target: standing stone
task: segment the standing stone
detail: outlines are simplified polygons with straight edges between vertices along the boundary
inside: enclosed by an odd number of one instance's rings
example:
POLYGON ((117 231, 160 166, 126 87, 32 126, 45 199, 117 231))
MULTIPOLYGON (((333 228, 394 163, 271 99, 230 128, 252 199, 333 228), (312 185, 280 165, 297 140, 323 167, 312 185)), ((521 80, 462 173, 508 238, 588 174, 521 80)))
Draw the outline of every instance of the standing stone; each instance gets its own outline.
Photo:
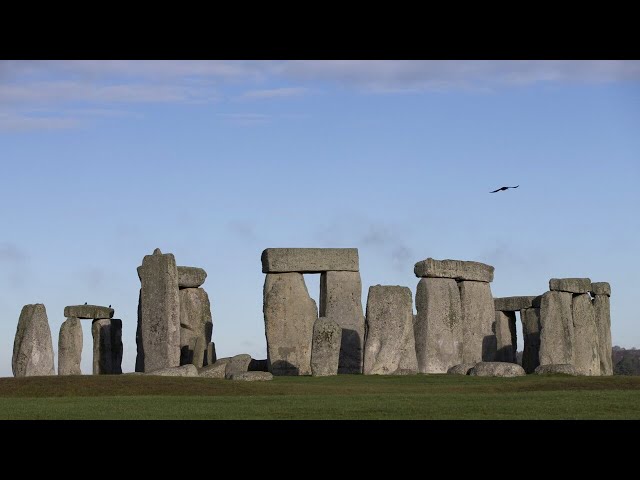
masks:
POLYGON ((75 317, 71 317, 62 323, 59 333, 58 356, 58 375, 81 375, 81 358, 83 343, 83 336, 81 322, 75 317))
POLYGON ((527 374, 534 373, 536 369, 540 364, 540 308, 527 308, 520 311, 523 333, 524 347, 522 361, 522 366, 527 374))
POLYGON ((204 366, 205 348, 205 343, 203 337, 198 337, 195 342, 192 362, 197 368, 201 368, 204 366))
POLYGON ((516 314, 512 311, 495 311, 495 330, 497 345, 496 361, 512 363, 517 363, 517 343, 516 320, 516 314))
POLYGON ((437 278, 422 278, 417 285, 416 302, 417 313, 415 327, 415 341, 419 373, 446 373, 449 368, 462 363, 462 347, 463 343, 462 312, 459 290, 455 279, 437 278))
POLYGON ((275 375, 311 375, 311 354, 314 322, 318 319, 316 302, 310 297, 302 274, 297 273, 266 274, 263 295, 263 309, 265 325, 269 371, 275 375))
POLYGON ((343 332, 341 328, 335 320, 330 318, 320 317, 314 324, 311 360, 312 376, 326 376, 337 375, 341 348, 341 343, 343 332))
POLYGON ((407 337, 413 336, 412 294, 408 287, 375 285, 369 288, 366 313, 366 332, 364 362, 364 374, 373 374, 384 375, 393 374, 400 370, 403 362, 403 351, 407 356, 406 347, 412 343, 407 337))
POLYGON ((53 347, 51 334, 45 307, 43 304, 30 304, 24 306, 21 312, 14 341, 12 360, 12 370, 15 377, 36 376, 55 375, 53 347))
POLYGON ((139 297, 137 313, 136 343, 137 351, 135 366, 135 372, 142 373, 144 372, 144 345, 142 339, 142 331, 141 327, 142 323, 142 315, 141 311, 142 301, 142 288, 139 291, 139 297))
POLYGON ((598 341, 598 328, 596 324, 594 309, 589 294, 573 295, 572 308, 572 314, 574 330, 574 365, 578 374, 590 376, 600 376, 599 342, 598 341))
POLYGON ((540 365, 557 364, 574 364, 574 332, 572 314, 572 293, 557 291, 549 291, 542 295, 540 313, 540 324, 541 328, 540 337, 540 365))
POLYGON ((196 341, 200 339, 203 346, 203 353, 211 341, 212 333, 212 319, 210 301, 207 292, 201 288, 186 288, 179 291, 180 326, 180 343, 181 353, 180 364, 187 364, 192 363, 194 358, 194 350, 196 341))
POLYGON ((319 316, 334 319, 342 329, 342 341, 341 339, 338 373, 343 374, 355 374, 362 373, 364 345, 365 319, 363 315, 361 294, 362 290, 360 272, 336 271, 329 271, 321 274, 320 283, 320 309, 319 316))
POLYGON ((92 322, 93 352, 93 374, 121 374, 122 346, 121 334, 122 328, 122 322, 118 319, 99 319, 92 322))
POLYGON ((138 272, 141 282, 141 326, 140 333, 144 354, 144 372, 160 369, 180 366, 180 310, 177 267, 173 254, 162 254, 160 250, 156 249, 153 254, 145 256, 138 272))
POLYGON ((489 283, 476 281, 461 281, 459 283, 462 317, 463 343, 463 363, 490 362, 495 360, 497 347, 496 340, 496 335, 494 331, 495 313, 494 302, 489 283))
POLYGON ((604 295, 596 294, 593 303, 598 332, 599 344, 599 354, 601 375, 613 375, 612 347, 611 332, 610 299, 608 295, 604 295))
POLYGON ((215 363, 217 359, 216 355, 215 344, 214 342, 210 342, 207 346, 206 355, 204 361, 204 365, 211 365, 215 363))

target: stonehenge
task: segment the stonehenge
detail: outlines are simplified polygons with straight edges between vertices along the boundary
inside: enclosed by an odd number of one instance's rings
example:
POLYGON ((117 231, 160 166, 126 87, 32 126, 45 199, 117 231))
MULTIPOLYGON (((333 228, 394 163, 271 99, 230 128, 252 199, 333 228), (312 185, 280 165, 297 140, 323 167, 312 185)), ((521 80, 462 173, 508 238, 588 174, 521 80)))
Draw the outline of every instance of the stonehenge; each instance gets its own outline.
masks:
MULTIPOLYGON (((406 286, 370 285, 364 310, 357 248, 267 248, 262 252, 263 310, 267 359, 254 361, 248 353, 218 359, 212 338, 213 320, 209 296, 203 287, 207 274, 204 268, 177 266, 174 255, 157 250, 145 256, 137 270, 140 281, 136 331, 136 373, 141 374, 252 381, 287 375, 332 376, 346 374, 386 375, 449 374, 476 376, 519 376, 527 374, 566 373, 573 375, 594 376, 613 374, 610 301, 612 287, 606 282, 593 282, 588 278, 550 278, 549 290, 540 295, 494 298, 490 287, 495 275, 493 266, 475 261, 427 258, 414 264, 414 274, 419 278, 415 294, 415 313, 412 290, 406 286), (320 274, 319 305, 311 298, 303 275, 320 274), (518 321, 522 324, 523 357, 518 359, 518 321)), ((82 320, 91 320, 93 375, 122 374, 122 320, 114 318, 114 308, 86 304, 66 306, 58 340, 58 375, 80 375, 83 343, 82 320)), ((56 375, 53 346, 45 305, 29 303, 21 311, 14 342, 12 365, 14 377, 56 375)))

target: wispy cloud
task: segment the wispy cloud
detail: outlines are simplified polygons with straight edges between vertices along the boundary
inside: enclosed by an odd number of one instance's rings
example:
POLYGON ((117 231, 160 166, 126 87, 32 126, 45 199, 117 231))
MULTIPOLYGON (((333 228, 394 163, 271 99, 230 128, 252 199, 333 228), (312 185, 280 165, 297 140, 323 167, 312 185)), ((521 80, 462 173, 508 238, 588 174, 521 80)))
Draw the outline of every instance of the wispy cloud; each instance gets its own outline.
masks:
POLYGON ((307 88, 301 87, 282 87, 284 88, 279 88, 256 90, 251 90, 244 93, 241 97, 243 99, 264 99, 281 98, 294 97, 303 95, 309 91, 307 88))
POLYGON ((81 123, 78 119, 74 118, 53 116, 35 116, 16 113, 0 112, 0 131, 10 131, 14 132, 40 130, 61 130, 74 128, 78 127, 81 123))
POLYGON ((217 116, 219 116, 225 119, 234 124, 239 125, 252 125, 261 124, 265 123, 273 117, 267 114, 257 113, 221 113, 217 116))

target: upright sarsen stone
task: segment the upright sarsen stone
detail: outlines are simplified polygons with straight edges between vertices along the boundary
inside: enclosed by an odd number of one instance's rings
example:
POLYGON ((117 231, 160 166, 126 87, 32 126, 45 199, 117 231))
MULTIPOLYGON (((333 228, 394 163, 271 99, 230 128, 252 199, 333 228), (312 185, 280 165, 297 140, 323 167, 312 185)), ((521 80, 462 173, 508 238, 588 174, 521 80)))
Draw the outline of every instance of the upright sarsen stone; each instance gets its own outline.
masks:
POLYGON ((541 328, 540 339, 540 365, 557 364, 574 364, 574 331, 572 313, 572 293, 560 291, 549 291, 542 295, 540 313, 540 324, 541 328))
POLYGON ((497 347, 496 340, 496 334, 494 330, 495 314, 494 302, 489 283, 476 281, 460 281, 459 283, 462 318, 463 342, 463 363, 490 362, 495 360, 497 347))
POLYGON ((365 319, 363 315, 361 294, 362 290, 360 272, 338 271, 329 271, 321 274, 320 283, 320 309, 319 316, 334 319, 342 329, 342 338, 341 342, 338 372, 342 374, 353 374, 362 373, 364 345, 365 319))
POLYGON ((600 376, 600 368, 598 330, 596 323, 594 309, 589 294, 573 295, 572 306, 572 314, 574 330, 574 365, 579 375, 600 376))
POLYGON ((460 298, 460 293, 455 279, 437 278, 422 278, 417 285, 416 300, 417 315, 414 330, 419 373, 446 373, 450 367, 463 363, 462 358, 463 335, 462 322, 462 310, 460 298))
POLYGON ((118 319, 100 319, 92 321, 93 353, 93 375, 106 374, 122 374, 121 365, 123 347, 121 338, 122 334, 122 322, 118 319))
MULTIPOLYGON (((200 355, 209 362, 207 350, 212 338, 212 318, 210 302, 207 292, 201 288, 184 288, 179 291, 180 317, 180 338, 181 358, 180 363, 185 364, 192 363, 194 357, 198 360, 200 355), (197 340, 200 339, 202 351, 194 355, 197 340)), ((196 365, 199 369, 204 365, 196 365)))
POLYGON ((311 358, 313 331, 313 327, 318 315, 316 303, 310 298, 302 273, 266 274, 263 296, 264 300, 263 304, 269 371, 275 375, 311 375, 311 358))
POLYGON ((527 308, 520 311, 521 318, 524 344, 522 363, 523 368, 527 374, 534 373, 536 369, 540 364, 540 308, 527 308))
POLYGON ((145 256, 138 272, 141 282, 141 322, 140 335, 144 353, 144 372, 160 369, 180 366, 180 314, 178 276, 174 254, 163 254, 157 248, 153 254, 145 256))
POLYGON ((517 344, 516 321, 516 314, 512 311, 503 311, 497 310, 495 313, 495 332, 497 345, 496 360, 500 362, 517 363, 517 344))
POLYGON ((369 288, 366 313, 366 332, 364 360, 364 374, 373 374, 386 375, 393 374, 401 370, 401 363, 413 364, 415 369, 415 360, 409 358, 403 359, 403 354, 407 357, 410 353, 406 347, 414 343, 409 339, 414 336, 413 328, 412 293, 408 287, 375 285, 369 288))
POLYGON ((21 312, 14 341, 12 361, 12 370, 15 377, 36 376, 55 375, 53 347, 51 334, 45 307, 43 304, 30 304, 24 306, 21 312))
POLYGON ((59 332, 58 355, 58 375, 81 375, 81 357, 83 345, 83 336, 81 322, 75 317, 71 317, 66 319, 62 324, 59 332))
POLYGON ((341 341, 343 331, 334 319, 321 317, 314 323, 311 362, 312 376, 328 376, 337 375, 338 371, 341 341))
POLYGON ((610 299, 608 295, 604 294, 596 294, 593 303, 596 324, 598 332, 600 368, 601 375, 613 375, 612 347, 611 332, 610 299))

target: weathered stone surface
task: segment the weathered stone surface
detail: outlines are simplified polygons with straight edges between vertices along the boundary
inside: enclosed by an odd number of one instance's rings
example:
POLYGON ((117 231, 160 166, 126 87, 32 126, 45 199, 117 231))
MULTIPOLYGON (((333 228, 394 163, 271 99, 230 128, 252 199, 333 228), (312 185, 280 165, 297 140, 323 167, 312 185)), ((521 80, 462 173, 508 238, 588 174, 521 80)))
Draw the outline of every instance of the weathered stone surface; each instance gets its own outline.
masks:
POLYGON ((415 263, 414 272, 417 277, 438 278, 446 278, 455 279, 459 281, 464 280, 486 282, 492 282, 494 275, 494 267, 483 263, 471 261, 453 260, 449 259, 443 260, 436 260, 432 258, 426 258, 428 259, 415 263))
POLYGON ((588 278, 565 278, 561 279, 553 278, 549 282, 549 289, 552 291, 559 291, 580 294, 589 292, 592 287, 592 281, 588 278))
POLYGON ((593 302, 594 312, 598 333, 599 345, 600 375, 613 375, 612 345, 611 332, 610 299, 608 295, 604 294, 596 294, 593 302))
POLYGON ((516 321, 516 313, 512 311, 505 311, 495 310, 495 330, 497 345, 497 351, 495 360, 500 362, 517 363, 517 344, 516 321))
POLYGON ((520 311, 522 326, 524 345, 522 360, 522 366, 527 374, 533 373, 540 363, 539 355, 540 345, 540 308, 528 308, 520 311))
POLYGON ((232 375, 237 374, 243 373, 248 371, 248 367, 251 361, 251 356, 247 354, 239 354, 232 357, 227 364, 225 374, 225 378, 229 379, 232 375))
POLYGON ((141 311, 142 303, 142 288, 139 291, 139 298, 137 312, 136 344, 137 350, 136 360, 135 365, 135 372, 142 373, 144 372, 144 345, 142 339, 142 332, 141 323, 142 315, 141 311))
POLYGON ((74 306, 66 306, 64 309, 64 314, 66 318, 75 317, 79 319, 99 319, 112 318, 114 314, 114 309, 108 307, 92 305, 76 305, 74 306))
POLYGON ((572 314, 572 293, 557 291, 549 291, 542 296, 540 312, 540 346, 539 355, 540 365, 557 364, 574 364, 574 332, 572 314))
POLYGON ((474 281, 461 281, 459 283, 463 331, 463 363, 473 363, 482 361, 490 362, 495 360, 497 350, 496 335, 494 330, 495 314, 494 303, 489 283, 474 281))
POLYGON ((36 376, 55 375, 53 347, 51 334, 45 307, 43 304, 30 304, 24 306, 21 312, 14 341, 12 360, 12 370, 15 377, 36 376))
POLYGON ((204 365, 205 349, 206 349, 203 337, 198 337, 195 343, 192 364, 198 368, 202 368, 204 365))
POLYGON ((268 381, 273 379, 273 375, 268 372, 253 371, 247 372, 237 373, 230 376, 228 379, 238 381, 268 381))
POLYGON ((166 376, 189 377, 198 377, 198 371, 196 367, 192 364, 188 364, 182 366, 174 367, 170 367, 154 370, 149 372, 145 372, 145 375, 160 376, 166 376))
POLYGON ((514 296, 508 297, 494 298, 494 307, 496 311, 508 311, 514 312, 522 310, 526 308, 532 308, 534 301, 540 296, 514 296))
POLYGON ((180 359, 181 364, 194 363, 194 350, 196 342, 199 339, 206 349, 211 341, 212 333, 212 318, 210 302, 207 292, 201 288, 184 288, 179 291, 180 327, 180 348, 181 352, 180 359))
POLYGON ((206 366, 198 370, 199 377, 214 378, 219 378, 224 379, 227 365, 232 358, 224 358, 218 360, 211 365, 206 366))
POLYGON ((123 347, 121 338, 122 334, 122 322, 118 319, 97 319, 92 322, 93 352, 93 374, 122 374, 121 365, 123 347))
POLYGON ((459 364, 452 367, 448 369, 446 373, 448 374, 455 375, 468 375, 470 370, 475 366, 475 363, 462 363, 464 364, 459 364))
POLYGON ((375 285, 369 288, 366 311, 366 331, 364 361, 364 374, 390 375, 400 369, 403 351, 408 343, 408 337, 413 335, 412 293, 408 287, 375 285))
POLYGON ((177 270, 174 256, 170 254, 163 254, 157 248, 152 255, 148 255, 144 257, 142 264, 138 269, 139 276, 141 280, 140 335, 144 357, 144 364, 143 368, 145 372, 171 367, 177 367, 180 363, 180 307, 177 270))
POLYGON ((205 270, 197 267, 177 266, 178 278, 178 282, 179 288, 195 288, 199 287, 204 284, 207 274, 205 270))
POLYGON ((365 320, 362 305, 361 293, 362 289, 360 272, 336 271, 329 271, 321 274, 320 285, 320 317, 333 318, 342 329, 342 336, 338 372, 342 374, 353 374, 362 373, 364 345, 365 320))
POLYGON ((417 359, 420 373, 446 373, 449 368, 462 363, 462 347, 463 343, 462 312, 459 289, 455 280, 443 278, 423 278, 418 282, 416 296, 416 304, 417 314, 414 328, 417 359))
POLYGON ((266 248, 261 255, 263 273, 288 273, 292 272, 305 273, 320 273, 328 271, 359 271, 359 261, 357 248, 266 248))
POLYGON ((418 373, 418 366, 415 342, 415 334, 413 321, 415 316, 411 313, 411 326, 408 332, 404 335, 402 349, 401 347, 400 363, 398 369, 392 374, 397 375, 412 375, 418 373))
POLYGON ((338 367, 342 334, 342 330, 336 321, 330 318, 323 317, 319 317, 314 324, 311 361, 312 376, 329 376, 338 374, 338 367))
POLYGON ((262 371, 267 372, 268 370, 268 363, 266 359, 259 359, 261 360, 252 359, 248 367, 248 371, 262 371))
POLYGON ((311 375, 311 357, 313 330, 313 325, 318 317, 316 303, 309 295, 302 274, 298 273, 281 273, 279 274, 267 274, 265 281, 263 310, 265 322, 265 329, 269 367, 270 372, 276 375, 311 375))
POLYGON ((524 369, 519 365, 515 363, 497 362, 479 362, 467 373, 471 376, 509 377, 526 376, 524 369))
POLYGON ((538 366, 535 370, 535 374, 564 374, 568 375, 577 376, 578 375, 574 366, 570 364, 548 364, 538 366))
POLYGON ((594 309, 589 294, 573 295, 572 306, 572 314, 574 330, 574 360, 573 364, 578 374, 590 376, 600 376, 600 370, 599 348, 598 329, 596 323, 594 309))
POLYGON ((214 342, 210 342, 207 346, 207 347, 203 364, 204 366, 209 365, 215 363, 217 359, 216 355, 215 344, 214 342))
POLYGON ((81 359, 83 344, 83 336, 81 323, 76 317, 71 317, 62 323, 59 333, 58 354, 58 375, 81 375, 81 359))
POLYGON ((611 288, 609 283, 607 282, 592 282, 591 287, 591 292, 595 295, 605 295, 610 296, 611 294, 611 288))

